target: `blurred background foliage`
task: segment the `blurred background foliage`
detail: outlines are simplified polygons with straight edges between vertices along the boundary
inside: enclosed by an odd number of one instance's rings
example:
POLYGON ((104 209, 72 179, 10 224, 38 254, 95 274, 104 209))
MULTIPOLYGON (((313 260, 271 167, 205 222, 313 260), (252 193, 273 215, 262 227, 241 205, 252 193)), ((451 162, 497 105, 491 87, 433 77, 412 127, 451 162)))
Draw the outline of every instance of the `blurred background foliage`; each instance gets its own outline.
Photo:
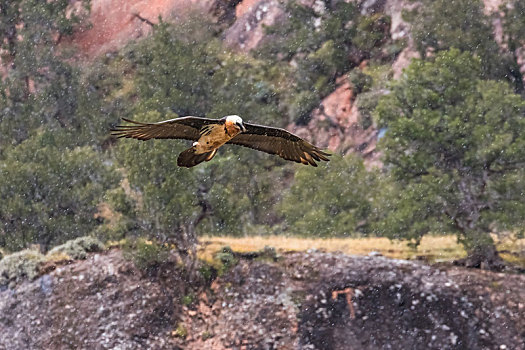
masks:
POLYGON ((15 252, 36 243, 45 251, 69 239, 91 234, 104 240, 131 237, 144 237, 175 244, 181 254, 193 254, 197 235, 289 234, 318 237, 380 235, 419 242, 428 233, 456 233, 471 253, 494 245, 487 233, 523 229, 525 213, 523 161, 525 157, 523 83, 514 48, 523 45, 524 14, 511 10, 523 8, 521 0, 513 0, 504 6, 503 38, 509 50, 502 49, 495 41, 490 18, 484 14, 481 1, 422 1, 405 15, 421 58, 413 62, 398 81, 392 81, 390 65, 407 43, 390 38, 391 19, 386 14, 362 12, 355 4, 342 1, 325 2, 322 10, 291 1, 285 3, 286 22, 266 28, 268 40, 251 53, 239 53, 225 47, 221 39, 223 26, 202 18, 176 23, 158 22, 150 36, 90 62, 76 62, 68 48, 56 49, 79 25, 79 19, 89 12, 89 0, 71 13, 65 0, 48 1, 18 0, 0 14, 0 41, 4 71, 0 86, 0 247, 15 252), (249 121, 283 127, 291 123, 306 124, 322 99, 335 90, 337 79, 348 79, 356 95, 363 129, 376 125, 382 128, 383 167, 367 169, 358 155, 333 156, 331 162, 316 169, 288 163, 276 157, 237 147, 225 147, 213 161, 189 170, 176 167, 176 156, 188 145, 181 141, 115 141, 108 132, 123 117, 144 121, 158 121, 185 115, 216 117, 237 113, 249 121), (366 71, 358 67, 365 59, 369 62, 366 71))
POLYGON ((361 159, 357 156, 351 154, 344 157, 334 155, 324 171, 317 174, 318 168, 303 167, 297 170, 291 187, 285 194, 280 206, 280 210, 288 226, 286 230, 302 235, 316 237, 332 237, 336 236, 351 237, 359 233, 364 234, 369 233, 370 222, 372 209, 372 198, 377 187, 375 173, 366 170, 361 159))

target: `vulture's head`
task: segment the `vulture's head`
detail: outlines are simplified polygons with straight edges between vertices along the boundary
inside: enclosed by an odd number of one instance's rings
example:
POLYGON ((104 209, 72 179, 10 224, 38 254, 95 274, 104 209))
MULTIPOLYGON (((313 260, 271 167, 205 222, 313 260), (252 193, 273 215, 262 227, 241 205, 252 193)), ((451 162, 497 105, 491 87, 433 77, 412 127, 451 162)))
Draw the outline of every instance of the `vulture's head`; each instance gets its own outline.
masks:
POLYGON ((233 128, 239 131, 240 132, 245 132, 246 130, 245 126, 244 126, 242 118, 237 115, 230 115, 225 117, 226 119, 225 123, 228 128, 233 128))

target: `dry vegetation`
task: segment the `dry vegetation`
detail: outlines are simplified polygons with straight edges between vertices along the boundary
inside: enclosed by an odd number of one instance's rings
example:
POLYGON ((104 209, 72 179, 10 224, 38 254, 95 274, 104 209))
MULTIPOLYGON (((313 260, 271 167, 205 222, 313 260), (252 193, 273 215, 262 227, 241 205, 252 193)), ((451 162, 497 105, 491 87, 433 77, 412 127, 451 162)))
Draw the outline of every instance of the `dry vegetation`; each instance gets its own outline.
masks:
MULTIPOLYGON (((435 262, 448 261, 465 257, 466 253, 453 235, 446 236, 424 236, 417 250, 410 247, 404 241, 392 241, 386 238, 377 237, 361 238, 332 238, 322 239, 281 236, 229 237, 219 237, 205 236, 200 239, 200 247, 199 251, 200 257, 206 260, 211 260, 214 253, 224 246, 230 246, 235 252, 245 252, 262 250, 265 246, 275 247, 279 252, 304 251, 311 249, 316 249, 331 252, 337 251, 353 255, 367 255, 372 252, 378 252, 387 257, 399 259, 420 259, 435 262)), ((525 266, 525 239, 517 239, 509 237, 498 242, 498 247, 504 259, 515 264, 525 266)))

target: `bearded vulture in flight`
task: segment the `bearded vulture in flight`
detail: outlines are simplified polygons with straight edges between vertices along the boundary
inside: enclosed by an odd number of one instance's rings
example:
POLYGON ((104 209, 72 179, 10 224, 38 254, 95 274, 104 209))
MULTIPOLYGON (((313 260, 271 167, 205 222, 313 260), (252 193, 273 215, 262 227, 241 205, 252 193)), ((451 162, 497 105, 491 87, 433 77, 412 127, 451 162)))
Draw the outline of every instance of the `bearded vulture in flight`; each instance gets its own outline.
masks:
POLYGON ((317 166, 316 161, 328 161, 329 154, 322 151, 315 146, 295 135, 283 129, 245 123, 238 115, 232 115, 219 119, 213 119, 189 116, 172 119, 155 123, 144 123, 122 118, 133 125, 120 125, 111 130, 113 135, 119 138, 132 138, 145 141, 151 139, 184 139, 195 141, 191 147, 180 154, 177 161, 178 166, 185 167, 192 167, 204 161, 210 161, 215 155, 219 147, 225 144, 234 144, 277 155, 284 159, 308 165, 317 166))

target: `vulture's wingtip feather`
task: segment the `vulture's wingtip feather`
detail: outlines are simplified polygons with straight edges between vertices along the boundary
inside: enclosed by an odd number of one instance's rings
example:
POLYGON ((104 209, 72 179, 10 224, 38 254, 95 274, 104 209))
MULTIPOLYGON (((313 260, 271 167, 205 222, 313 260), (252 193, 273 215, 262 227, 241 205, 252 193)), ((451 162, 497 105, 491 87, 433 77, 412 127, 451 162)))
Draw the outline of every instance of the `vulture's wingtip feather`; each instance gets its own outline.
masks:
POLYGON ((130 123, 138 125, 149 125, 149 123, 145 123, 136 121, 123 117, 122 116, 122 120, 123 120, 130 123))

